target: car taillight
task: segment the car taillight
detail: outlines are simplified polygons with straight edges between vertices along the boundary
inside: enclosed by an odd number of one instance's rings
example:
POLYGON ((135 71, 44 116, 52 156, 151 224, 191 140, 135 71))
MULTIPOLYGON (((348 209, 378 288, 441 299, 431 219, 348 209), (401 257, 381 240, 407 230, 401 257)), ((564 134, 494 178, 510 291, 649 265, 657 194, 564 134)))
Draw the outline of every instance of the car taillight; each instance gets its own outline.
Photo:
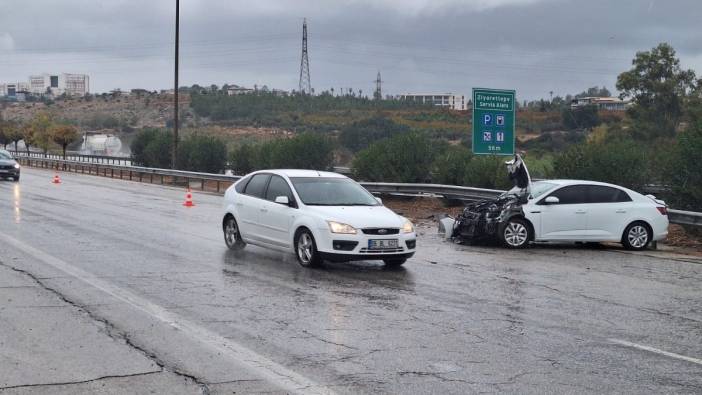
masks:
POLYGON ((656 206, 657 210, 663 215, 667 215, 668 214, 667 209, 667 207, 663 206, 656 206))

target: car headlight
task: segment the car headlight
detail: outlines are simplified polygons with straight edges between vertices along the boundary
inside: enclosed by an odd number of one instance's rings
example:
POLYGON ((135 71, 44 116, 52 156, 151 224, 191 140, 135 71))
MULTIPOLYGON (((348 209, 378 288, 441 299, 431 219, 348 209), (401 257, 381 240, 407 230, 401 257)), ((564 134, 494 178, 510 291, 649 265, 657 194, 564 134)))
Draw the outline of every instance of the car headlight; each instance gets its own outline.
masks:
POLYGON ((407 219, 402 228, 402 233, 410 233, 414 232, 414 227, 412 223, 408 220, 407 219))
POLYGON ((357 230, 353 227, 347 224, 340 223, 333 221, 327 221, 328 224, 331 232, 333 233, 344 234, 356 234, 357 230))
POLYGON ((17 163, 15 163, 14 166, 15 169, 19 169, 20 167, 21 166, 17 163))

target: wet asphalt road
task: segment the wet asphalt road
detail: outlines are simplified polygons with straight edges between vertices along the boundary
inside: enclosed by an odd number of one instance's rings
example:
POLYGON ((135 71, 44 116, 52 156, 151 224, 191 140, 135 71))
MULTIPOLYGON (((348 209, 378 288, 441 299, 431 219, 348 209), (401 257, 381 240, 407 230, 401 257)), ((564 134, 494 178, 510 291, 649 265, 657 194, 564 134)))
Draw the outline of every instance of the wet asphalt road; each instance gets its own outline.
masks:
POLYGON ((249 246, 241 253, 228 252, 221 237, 221 196, 194 193, 196 208, 184 208, 182 189, 63 173, 63 185, 51 185, 48 171, 24 168, 21 183, 0 182, 0 392, 19 393, 141 392, 182 393, 465 393, 488 392, 533 393, 702 393, 702 263, 658 252, 631 254, 620 250, 561 246, 512 251, 491 247, 465 247, 443 242, 432 229, 420 229, 419 252, 400 270, 387 270, 379 263, 328 264, 314 271, 298 266, 293 256, 249 246))

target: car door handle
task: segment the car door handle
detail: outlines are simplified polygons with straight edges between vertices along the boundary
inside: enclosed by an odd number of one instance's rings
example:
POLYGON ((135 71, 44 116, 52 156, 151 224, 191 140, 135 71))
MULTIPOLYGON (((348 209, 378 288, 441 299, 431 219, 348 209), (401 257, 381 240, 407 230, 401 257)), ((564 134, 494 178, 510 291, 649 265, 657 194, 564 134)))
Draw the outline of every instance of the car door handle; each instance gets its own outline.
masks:
POLYGON ((616 210, 616 213, 624 213, 628 212, 624 209, 620 209, 616 210))
POLYGON ((588 213, 584 210, 578 210, 574 213, 579 214, 585 214, 588 213))
POLYGON ((268 212, 268 209, 264 208, 261 208, 260 211, 266 213, 264 212, 268 212))

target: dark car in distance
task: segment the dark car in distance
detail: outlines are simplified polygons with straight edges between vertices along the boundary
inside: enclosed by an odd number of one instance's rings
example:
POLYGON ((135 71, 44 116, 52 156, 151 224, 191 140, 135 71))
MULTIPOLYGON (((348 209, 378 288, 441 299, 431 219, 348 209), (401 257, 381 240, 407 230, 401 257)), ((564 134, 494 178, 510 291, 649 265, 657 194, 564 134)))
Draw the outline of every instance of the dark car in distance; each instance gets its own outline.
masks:
POLYGON ((15 181, 19 181, 20 177, 20 167, 19 163, 15 160, 11 153, 5 150, 0 149, 0 178, 11 178, 15 181))

